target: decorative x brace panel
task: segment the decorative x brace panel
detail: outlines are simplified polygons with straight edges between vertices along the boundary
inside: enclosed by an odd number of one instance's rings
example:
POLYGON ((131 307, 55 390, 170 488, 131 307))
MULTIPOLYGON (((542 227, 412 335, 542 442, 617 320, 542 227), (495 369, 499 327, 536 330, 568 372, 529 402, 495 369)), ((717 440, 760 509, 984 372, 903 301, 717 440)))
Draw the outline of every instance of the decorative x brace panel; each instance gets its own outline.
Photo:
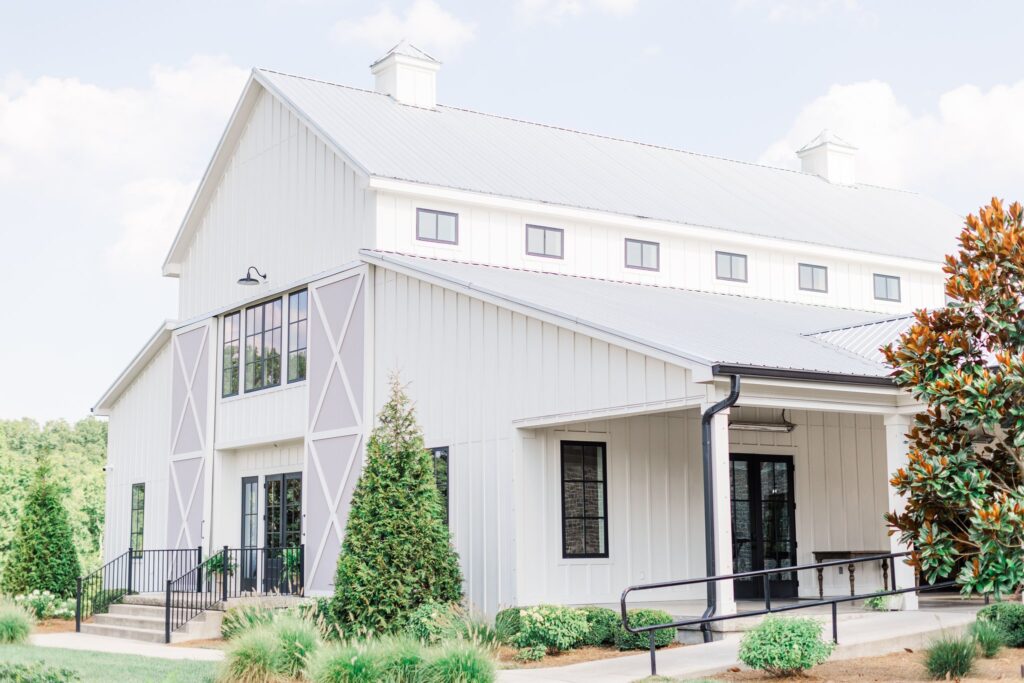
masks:
POLYGON ((365 362, 364 343, 365 321, 364 274, 359 273, 326 284, 310 287, 309 312, 310 326, 308 371, 309 375, 309 416, 305 467, 306 523, 305 527, 307 586, 310 590, 325 591, 331 590, 337 557, 343 540, 350 499, 362 468, 365 362))
POLYGON ((209 383, 208 360, 209 325, 172 336, 173 375, 172 380, 172 413, 169 511, 168 516, 168 548, 191 548, 200 544, 202 520, 207 408, 209 383))

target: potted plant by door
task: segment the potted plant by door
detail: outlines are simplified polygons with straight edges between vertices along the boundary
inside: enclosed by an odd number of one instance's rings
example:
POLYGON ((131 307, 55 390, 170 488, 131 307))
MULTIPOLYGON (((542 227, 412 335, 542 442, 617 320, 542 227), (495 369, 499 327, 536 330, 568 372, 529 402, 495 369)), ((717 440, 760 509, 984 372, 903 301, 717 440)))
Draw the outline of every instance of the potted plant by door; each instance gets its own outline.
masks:
POLYGON ((291 595, 297 593, 301 585, 301 557, 299 548, 285 548, 282 554, 282 564, 283 574, 281 584, 282 592, 291 595))
POLYGON ((222 584, 222 578, 226 572, 227 577, 232 576, 237 568, 237 564, 228 556, 225 563, 225 554, 222 552, 213 555, 207 559, 204 564, 204 568, 206 576, 206 586, 207 592, 216 592, 220 591, 222 584))

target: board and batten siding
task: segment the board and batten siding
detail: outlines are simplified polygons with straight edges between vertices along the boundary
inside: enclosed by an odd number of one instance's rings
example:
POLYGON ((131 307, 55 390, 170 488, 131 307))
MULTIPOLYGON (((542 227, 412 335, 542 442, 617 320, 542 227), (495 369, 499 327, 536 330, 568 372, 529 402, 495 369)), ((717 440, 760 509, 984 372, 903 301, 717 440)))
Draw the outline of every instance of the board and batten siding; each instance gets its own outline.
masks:
POLYGON ((664 362, 383 268, 373 268, 374 328, 374 412, 387 399, 389 375, 396 371, 415 403, 427 447, 450 447, 450 520, 455 544, 462 562, 468 600, 474 608, 490 612, 517 602, 517 543, 521 543, 520 557, 531 558, 532 536, 543 529, 516 529, 516 507, 515 458, 518 436, 513 419, 680 398, 693 391, 684 369, 664 362))
POLYGON ((127 551, 130 539, 131 488, 133 484, 145 483, 145 511, 144 546, 148 549, 166 548, 168 496, 168 470, 170 441, 171 383, 171 350, 168 342, 153 358, 110 409, 107 454, 105 524, 103 550, 104 563, 127 551))
MULTIPOLYGON (((757 297, 794 302, 902 314, 919 308, 944 305, 943 276, 937 263, 931 271, 908 259, 903 266, 872 264, 870 254, 841 259, 816 255, 813 246, 792 245, 785 251, 752 244, 750 236, 724 231, 718 241, 607 224, 590 223, 507 211, 436 199, 422 199, 389 192, 377 191, 377 249, 502 266, 757 297), (459 214, 459 245, 416 240, 416 208, 430 208, 459 214), (532 224, 563 229, 563 259, 525 254, 525 225, 532 224), (660 243, 660 272, 626 268, 624 264, 624 241, 627 237, 660 243), (748 281, 744 283, 716 279, 715 251, 746 254, 748 281), (821 265, 828 268, 828 293, 817 293, 798 289, 798 263, 821 265), (873 276, 877 272, 901 277, 902 302, 879 301, 873 298, 873 276)), ((879 256, 879 263, 892 264, 895 259, 879 256)))
MULTIPOLYGON (((219 399, 216 424, 216 448, 234 448, 296 437, 304 434, 308 386, 307 381, 290 384, 283 377, 281 386, 219 399)), ((218 381, 217 391, 219 396, 221 389, 218 381)))
POLYGON ((236 282, 253 264, 268 275, 269 281, 280 286, 338 266, 357 258, 359 248, 372 245, 373 203, 367 199, 366 179, 338 156, 283 103, 263 91, 254 106, 245 129, 188 246, 179 277, 179 319, 186 319, 238 301, 242 293, 236 282))

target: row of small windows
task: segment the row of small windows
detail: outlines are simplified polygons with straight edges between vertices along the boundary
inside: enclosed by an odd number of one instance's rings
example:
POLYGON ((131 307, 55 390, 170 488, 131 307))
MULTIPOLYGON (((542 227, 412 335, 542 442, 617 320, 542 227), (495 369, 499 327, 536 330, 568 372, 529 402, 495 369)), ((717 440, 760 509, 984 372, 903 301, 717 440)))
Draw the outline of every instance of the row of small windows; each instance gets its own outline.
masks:
MULTIPOLYGON (((458 244, 458 214, 419 208, 417 212, 417 239, 424 241, 458 244)), ((564 233, 563 229, 527 224, 526 228, 525 251, 527 255, 564 259, 564 233)), ((653 271, 660 271, 660 243, 626 237, 625 241, 624 266, 629 268, 653 271)), ((718 251, 715 255, 716 278, 724 281, 748 282, 747 255, 718 251)), ((798 285, 800 290, 824 293, 828 293, 828 278, 827 267, 819 265, 800 263, 798 267, 798 285)), ((874 297, 879 300, 901 302, 900 280, 898 276, 874 274, 874 297)))
POLYGON ((305 380, 306 376, 308 296, 306 289, 288 294, 286 298, 277 298, 248 307, 242 311, 236 311, 223 317, 222 376, 222 397, 238 396, 240 389, 246 393, 280 385, 282 376, 282 359, 286 359, 286 376, 289 383, 305 380), (283 345, 283 335, 285 324, 287 325, 287 354, 283 345), (287 299, 287 323, 283 318, 283 309, 287 299), (241 343, 244 338, 244 359, 241 343))

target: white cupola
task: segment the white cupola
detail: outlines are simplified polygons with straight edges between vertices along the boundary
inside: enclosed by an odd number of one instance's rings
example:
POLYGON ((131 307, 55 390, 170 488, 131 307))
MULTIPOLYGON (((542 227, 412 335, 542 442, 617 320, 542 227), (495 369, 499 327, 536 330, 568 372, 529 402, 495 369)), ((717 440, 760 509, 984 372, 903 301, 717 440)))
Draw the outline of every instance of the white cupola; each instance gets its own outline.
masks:
POLYGON ((371 72, 375 77, 375 91, 389 95, 398 102, 409 105, 433 109, 436 105, 436 75, 442 63, 405 40, 403 40, 370 66, 371 72))
POLYGON ((856 185, 856 156, 857 148, 842 139, 826 128, 796 153, 801 161, 801 170, 806 173, 817 175, 831 183, 839 185, 856 185))

